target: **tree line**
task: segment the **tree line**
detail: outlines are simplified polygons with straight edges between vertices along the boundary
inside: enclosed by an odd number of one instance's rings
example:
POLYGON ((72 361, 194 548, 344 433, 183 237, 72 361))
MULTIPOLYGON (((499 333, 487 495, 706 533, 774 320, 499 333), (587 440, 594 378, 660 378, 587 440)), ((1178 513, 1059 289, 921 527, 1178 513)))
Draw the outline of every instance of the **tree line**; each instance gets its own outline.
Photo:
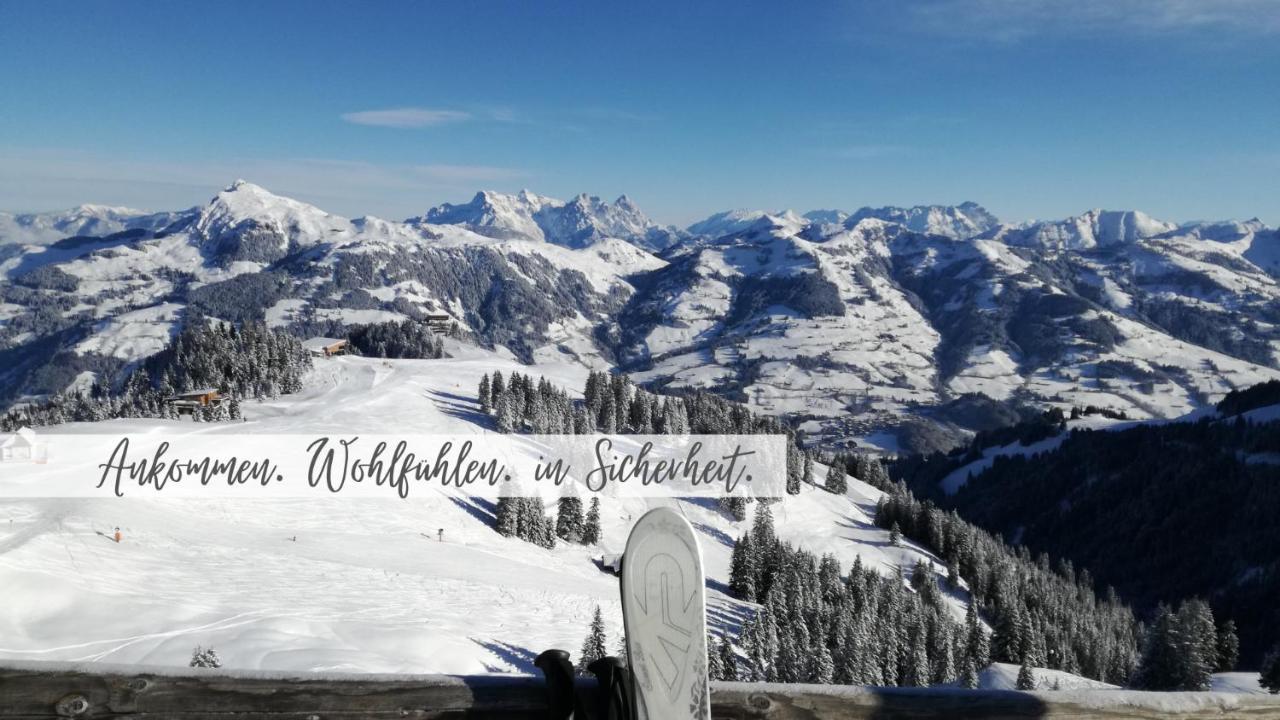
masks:
POLYGON ((734 544, 729 585, 733 596, 762 605, 760 611, 744 624, 735 644, 726 634, 712 653, 721 679, 776 682, 862 684, 885 686, 922 686, 959 682, 963 687, 977 688, 979 670, 987 665, 990 648, 975 607, 970 606, 964 624, 954 621, 932 569, 923 561, 916 563, 908 580, 900 573, 886 575, 863 566, 859 557, 845 576, 834 555, 818 556, 777 539, 769 503, 758 503, 752 529, 742 534, 734 544))
MULTIPOLYGON (((1092 570, 1099 586, 1110 585, 1148 621, 1155 617, 1158 605, 1198 597, 1208 600, 1218 620, 1233 619, 1240 636, 1242 665, 1257 669, 1268 649, 1280 643, 1280 523, 1280 465, 1268 460, 1280 452, 1280 422, 1255 422, 1239 415, 1188 422, 1145 424, 1118 430, 1072 430, 1052 449, 1033 455, 1022 453, 1000 456, 971 474, 953 496, 942 493, 939 484, 949 473, 964 472, 967 457, 908 458, 895 464, 895 476, 906 480, 913 492, 959 514, 991 532, 1016 539, 1032 551, 1069 559, 1092 570)), ((1228 396, 1222 406, 1238 413, 1277 402, 1274 383, 1228 396)))
POLYGON ((169 399, 177 393, 206 388, 217 389, 226 401, 196 409, 192 419, 207 421, 240 419, 242 398, 271 398, 300 391, 304 374, 311 368, 311 358, 295 336, 254 322, 238 327, 225 322, 211 323, 196 315, 189 319, 164 350, 152 356, 126 376, 118 388, 98 380, 85 390, 68 391, 40 402, 13 409, 0 418, 0 430, 12 431, 24 426, 45 426, 71 422, 89 422, 120 418, 148 418, 177 419, 180 415, 169 399))

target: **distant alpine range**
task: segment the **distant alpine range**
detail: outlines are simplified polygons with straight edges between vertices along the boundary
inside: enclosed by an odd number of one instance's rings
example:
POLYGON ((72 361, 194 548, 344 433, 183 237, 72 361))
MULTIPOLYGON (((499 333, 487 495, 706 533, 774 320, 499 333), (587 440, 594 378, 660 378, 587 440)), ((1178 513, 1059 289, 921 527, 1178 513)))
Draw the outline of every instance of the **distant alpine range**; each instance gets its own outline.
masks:
POLYGON ((439 205, 404 221, 341 217, 239 180, 199 208, 157 213, 88 204, 65 212, 0 217, 0 408, 99 382, 114 382, 140 360, 163 349, 189 312, 236 322, 258 321, 306 336, 339 333, 353 325, 447 314, 478 344, 505 349, 524 362, 565 362, 618 370, 658 390, 704 389, 748 404, 762 413, 790 417, 814 439, 899 453, 951 448, 974 431, 1008 425, 1027 409, 1100 407, 1134 419, 1180 417, 1217 401, 1228 391, 1280 377, 1280 233, 1257 220, 1173 224, 1133 211, 1091 210, 1064 220, 1006 224, 975 203, 843 210, 722 212, 682 229, 653 222, 626 195, 611 203, 585 194, 566 202, 525 191, 512 195, 482 191, 467 203, 439 205))

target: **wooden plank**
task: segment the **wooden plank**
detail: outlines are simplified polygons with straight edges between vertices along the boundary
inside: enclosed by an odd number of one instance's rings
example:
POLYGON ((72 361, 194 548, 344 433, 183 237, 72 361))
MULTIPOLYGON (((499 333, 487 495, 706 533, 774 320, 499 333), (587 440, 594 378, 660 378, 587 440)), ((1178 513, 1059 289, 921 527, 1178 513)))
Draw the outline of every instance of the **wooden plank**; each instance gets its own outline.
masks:
MULTIPOLYGON (((442 719, 547 718, 546 690, 540 678, 516 676, 339 676, 275 675, 113 666, 103 671, 59 668, 55 664, 27 663, 0 670, 0 720, 132 718, 174 718, 180 720, 341 720, 393 718, 442 719)), ((1195 693, 1079 692, 950 691, 797 685, 793 686, 712 683, 712 717, 736 720, 971 720, 993 718, 1004 720, 1102 720, 1166 718, 1240 720, 1280 719, 1280 697, 1195 693)), ((595 708, 596 688, 592 681, 583 681, 578 688, 589 708, 595 708)))

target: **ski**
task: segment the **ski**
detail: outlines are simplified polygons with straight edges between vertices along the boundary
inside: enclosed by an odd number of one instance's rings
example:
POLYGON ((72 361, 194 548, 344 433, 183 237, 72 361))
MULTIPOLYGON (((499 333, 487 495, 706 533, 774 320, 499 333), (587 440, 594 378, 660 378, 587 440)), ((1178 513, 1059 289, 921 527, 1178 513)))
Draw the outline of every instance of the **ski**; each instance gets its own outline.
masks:
POLYGON ((664 507, 648 511, 632 529, 624 551, 621 586, 627 651, 631 675, 635 720, 710 720, 710 710, 707 665, 705 593, 702 555, 692 525, 675 510, 664 507))

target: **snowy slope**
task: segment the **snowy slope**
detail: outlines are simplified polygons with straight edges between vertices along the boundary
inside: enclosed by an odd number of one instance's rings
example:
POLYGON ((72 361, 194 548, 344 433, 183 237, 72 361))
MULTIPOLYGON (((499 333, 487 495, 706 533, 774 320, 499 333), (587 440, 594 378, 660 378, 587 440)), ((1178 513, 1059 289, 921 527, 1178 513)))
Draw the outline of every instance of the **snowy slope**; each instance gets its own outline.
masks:
MULTIPOLYGON (((748 523, 734 523, 707 502, 603 499, 603 540, 598 548, 561 545, 551 551, 499 535, 489 526, 490 505, 419 494, 409 501, 295 500, 291 501, 104 499, 9 501, 0 503, 0 585, 8 591, 0 612, 0 658, 184 665, 196 644, 214 647, 229 667, 249 669, 379 672, 533 672, 532 657, 550 646, 577 651, 596 605, 603 607, 612 650, 621 627, 617 579, 596 569, 591 556, 620 550, 630 523, 654 501, 674 504, 697 528, 708 567, 709 616, 715 629, 734 629, 753 609, 725 595, 731 542, 748 523), (118 545, 99 534, 118 526, 125 539, 118 545), (433 539, 438 528, 445 529, 445 543, 433 539)), ((487 424, 472 400, 477 377, 492 370, 530 372, 577 390, 586 372, 573 364, 527 367, 488 352, 450 346, 457 358, 430 362, 339 358, 319 361, 302 394, 244 407, 247 423, 229 424, 123 420, 65 427, 72 432, 144 432, 159 425, 184 432, 418 432, 485 433, 487 424)), ((879 492, 856 481, 843 499, 809 487, 773 508, 780 537, 820 553, 833 552, 846 569, 859 555, 867 566, 892 574, 923 557, 934 560, 908 543, 894 548, 870 521, 879 492)), ((964 615, 960 598, 950 599, 958 619, 964 615)))

